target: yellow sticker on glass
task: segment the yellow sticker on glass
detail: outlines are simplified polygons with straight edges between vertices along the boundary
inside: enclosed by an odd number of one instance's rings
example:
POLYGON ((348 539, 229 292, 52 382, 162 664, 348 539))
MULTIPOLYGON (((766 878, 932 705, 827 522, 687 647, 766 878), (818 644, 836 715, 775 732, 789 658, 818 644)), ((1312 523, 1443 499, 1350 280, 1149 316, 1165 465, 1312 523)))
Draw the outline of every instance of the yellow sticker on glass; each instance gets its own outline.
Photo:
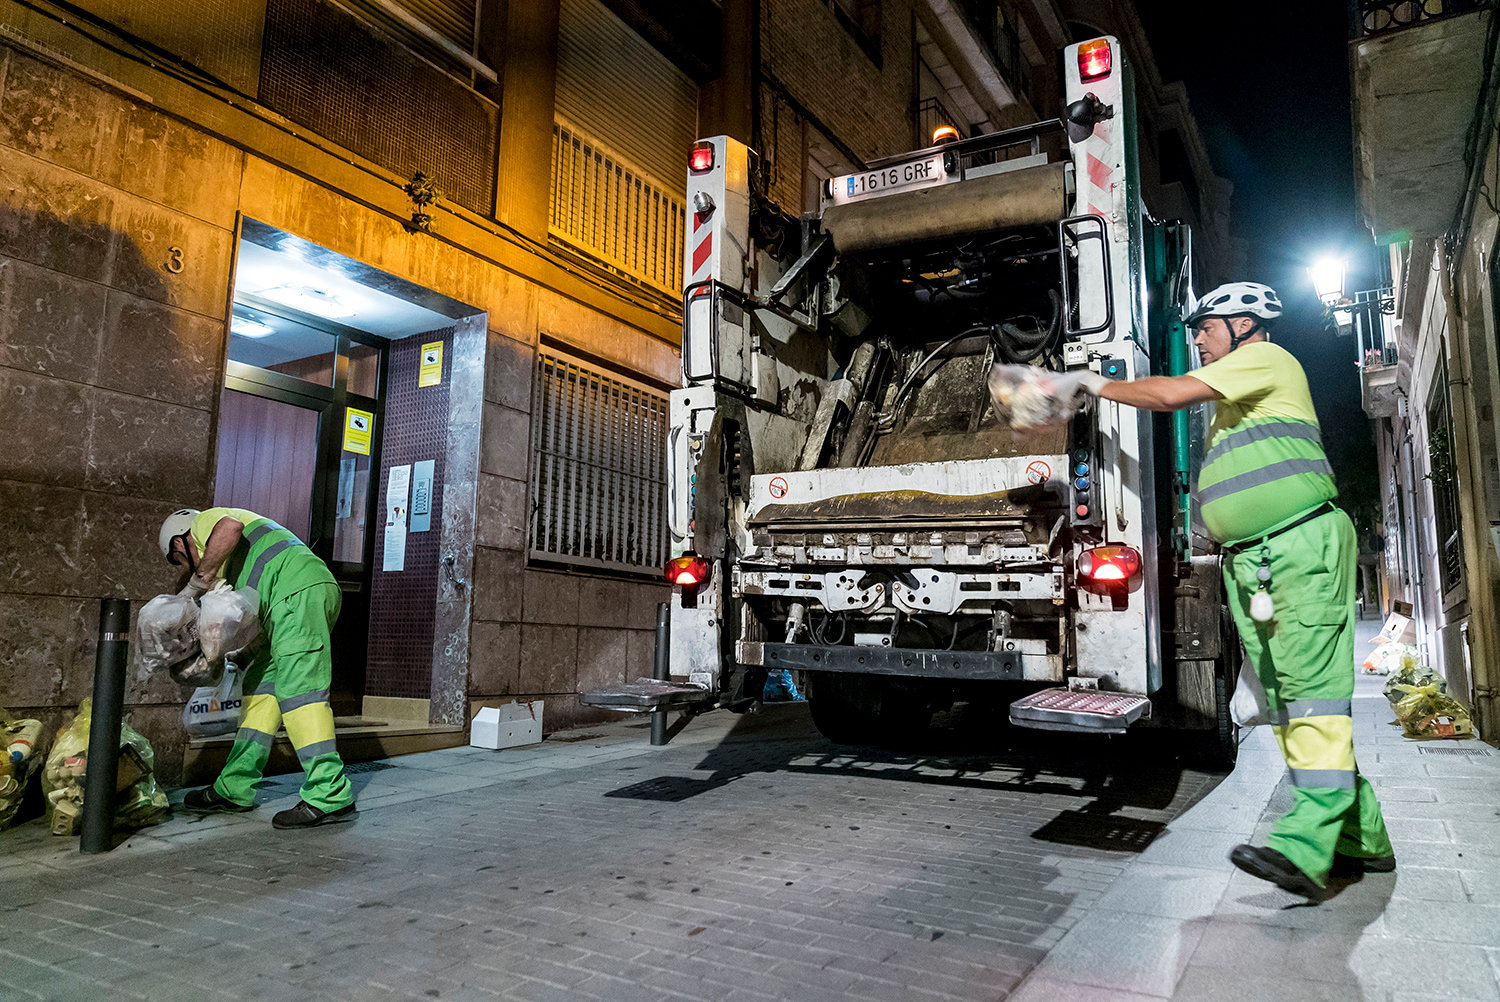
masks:
POLYGON ((353 408, 347 408, 343 439, 343 450, 364 455, 370 455, 371 439, 373 430, 374 414, 370 412, 353 408))
POLYGON ((423 345, 421 349, 421 362, 419 374, 419 387, 434 386, 441 383, 443 346, 443 342, 431 342, 423 345))

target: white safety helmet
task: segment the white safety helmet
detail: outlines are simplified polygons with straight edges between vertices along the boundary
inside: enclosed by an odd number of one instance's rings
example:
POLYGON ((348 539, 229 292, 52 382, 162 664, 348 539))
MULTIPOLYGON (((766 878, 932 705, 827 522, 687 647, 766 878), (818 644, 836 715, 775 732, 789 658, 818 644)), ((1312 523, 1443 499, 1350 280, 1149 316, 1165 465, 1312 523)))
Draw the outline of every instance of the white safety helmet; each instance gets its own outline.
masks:
POLYGON ((168 516, 164 521, 159 532, 159 545, 164 558, 170 560, 172 539, 183 534, 190 532, 194 519, 200 514, 200 510, 184 508, 177 511, 168 516))
MULTIPOLYGON (((1192 330, 1206 317, 1228 318, 1243 316, 1249 316, 1268 323, 1279 318, 1284 310, 1275 289, 1263 284, 1250 282, 1234 282, 1219 286, 1198 299, 1197 303, 1184 319, 1185 326, 1192 330)), ((1265 331, 1264 326, 1259 322, 1242 335, 1232 336, 1232 346, 1236 347, 1243 341, 1256 333, 1265 331)))

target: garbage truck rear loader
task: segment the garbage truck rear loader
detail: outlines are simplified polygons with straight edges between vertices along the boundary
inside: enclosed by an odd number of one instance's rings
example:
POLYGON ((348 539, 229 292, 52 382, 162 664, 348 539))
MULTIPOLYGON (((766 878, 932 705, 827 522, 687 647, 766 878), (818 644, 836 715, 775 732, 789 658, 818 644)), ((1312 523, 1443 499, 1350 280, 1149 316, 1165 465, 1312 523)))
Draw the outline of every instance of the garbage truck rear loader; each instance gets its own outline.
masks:
POLYGON ((968 702, 1022 727, 1118 734, 1133 725, 1197 728, 1226 757, 1235 745, 1227 712, 1236 650, 1218 572, 1187 495, 1202 448, 1202 413, 1158 415, 1102 401, 1056 429, 1021 435, 998 420, 986 384, 995 363, 1093 369, 1115 379, 1189 371, 1190 341, 1177 316, 1191 278, 1188 228, 1151 219, 1140 202, 1130 69, 1116 40, 1107 36, 1066 49, 1066 117, 895 156, 824 183, 819 212, 794 219, 753 194, 750 150, 727 136, 700 141, 690 156, 681 387, 670 395, 668 514, 672 548, 668 680, 587 692, 584 702, 623 710, 751 706, 770 670, 802 671, 815 724, 829 739, 859 744, 911 739, 937 710, 968 702))

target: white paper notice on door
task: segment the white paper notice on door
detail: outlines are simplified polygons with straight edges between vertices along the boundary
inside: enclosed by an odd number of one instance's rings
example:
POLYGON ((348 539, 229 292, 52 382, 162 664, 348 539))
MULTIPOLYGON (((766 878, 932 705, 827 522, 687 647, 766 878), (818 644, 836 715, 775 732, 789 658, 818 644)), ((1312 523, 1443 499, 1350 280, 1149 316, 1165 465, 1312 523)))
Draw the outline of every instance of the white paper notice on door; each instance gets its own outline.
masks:
POLYGON ((412 467, 408 464, 391 467, 389 475, 386 500, 386 515, 382 567, 383 571, 404 571, 404 559, 406 546, 410 483, 412 467))

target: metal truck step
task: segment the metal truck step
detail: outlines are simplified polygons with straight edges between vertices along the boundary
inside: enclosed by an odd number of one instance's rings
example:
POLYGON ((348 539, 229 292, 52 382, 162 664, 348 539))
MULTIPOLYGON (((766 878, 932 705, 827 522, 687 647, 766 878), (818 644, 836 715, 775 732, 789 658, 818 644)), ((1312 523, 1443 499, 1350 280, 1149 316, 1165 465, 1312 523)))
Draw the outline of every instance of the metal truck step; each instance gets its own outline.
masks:
POLYGON ((581 704, 620 711, 638 712, 662 709, 684 708, 710 702, 714 699, 714 694, 709 690, 689 685, 641 677, 634 682, 587 691, 579 696, 581 704))
POLYGON ((1151 704, 1148 698, 1140 695, 1089 690, 1075 691, 1063 688, 1054 688, 1040 691, 1017 700, 1010 705, 1010 721, 1017 726, 1051 730, 1102 733, 1123 733, 1132 722, 1150 715, 1151 704))

